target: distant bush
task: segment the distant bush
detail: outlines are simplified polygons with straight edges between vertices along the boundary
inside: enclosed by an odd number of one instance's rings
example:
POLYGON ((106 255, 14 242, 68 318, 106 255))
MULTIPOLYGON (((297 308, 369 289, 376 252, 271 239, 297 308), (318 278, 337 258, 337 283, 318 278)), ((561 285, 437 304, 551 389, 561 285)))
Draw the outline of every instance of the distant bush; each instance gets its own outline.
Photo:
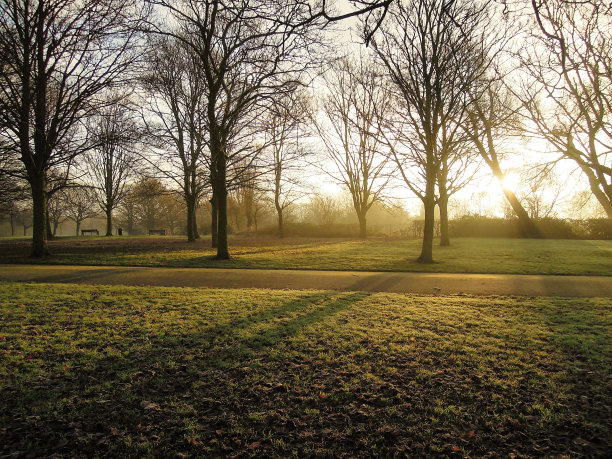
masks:
POLYGON ((583 221, 584 226, 585 226, 590 239, 604 239, 608 240, 612 239, 612 227, 611 223, 609 219, 601 218, 596 219, 590 219, 583 221))
POLYGON ((449 221, 449 233, 451 237, 485 237, 508 238, 519 237, 518 226, 518 220, 511 219, 494 218, 478 216, 465 216, 458 219, 449 221))
MULTIPOLYGON (((605 219, 575 220, 551 218, 536 219, 536 224, 545 238, 552 239, 612 239, 609 220, 605 219)), ((465 216, 460 218, 449 221, 449 232, 451 237, 520 238, 518 219, 495 218, 478 216, 465 216)), ((309 223, 287 223, 284 228, 285 236, 294 237, 354 238, 358 237, 359 229, 358 224, 342 224, 336 223, 324 225, 320 225, 309 223)), ((368 237, 390 236, 411 239, 422 237, 423 220, 414 220, 411 225, 393 231, 388 227, 373 225, 368 225, 368 237)), ((260 234, 276 235, 278 231, 276 226, 268 226, 258 230, 260 234)), ((439 225, 436 221, 435 237, 439 237, 439 225)))
POLYGON ((577 239, 588 238, 588 234, 584 234, 582 228, 574 221, 555 218, 542 218, 535 221, 535 222, 543 237, 547 239, 577 239))
MULTIPOLYGON (((609 220, 605 219, 575 220, 552 218, 542 218, 535 221, 536 225, 541 232, 544 238, 551 239, 612 239, 612 233, 609 220)), ((465 216, 449 222, 449 232, 451 237, 492 237, 515 238, 520 237, 517 219, 494 218, 475 216, 465 216)))
MULTIPOLYGON (((325 225, 308 223, 296 223, 292 222, 284 224, 284 235, 290 237, 315 237, 338 238, 357 238, 359 233, 359 228, 358 224, 348 224, 334 223, 325 225)), ((368 225, 368 237, 377 237, 386 235, 381 229, 375 225, 368 225)), ((265 227, 258 231, 259 233, 273 235, 278 234, 278 229, 276 225, 265 227)))

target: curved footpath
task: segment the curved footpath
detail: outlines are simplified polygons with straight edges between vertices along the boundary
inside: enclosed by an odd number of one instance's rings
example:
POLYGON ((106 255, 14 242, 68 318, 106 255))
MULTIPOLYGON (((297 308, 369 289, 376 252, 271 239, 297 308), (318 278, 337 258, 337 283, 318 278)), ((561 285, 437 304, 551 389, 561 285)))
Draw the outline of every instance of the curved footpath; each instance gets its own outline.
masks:
POLYGON ((0 281, 125 285, 141 285, 192 287, 341 290, 446 295, 468 294, 478 295, 560 296, 565 297, 612 297, 612 277, 598 276, 516 275, 496 274, 454 274, 432 273, 320 271, 193 268, 172 268, 95 266, 34 265, 0 265, 0 281))

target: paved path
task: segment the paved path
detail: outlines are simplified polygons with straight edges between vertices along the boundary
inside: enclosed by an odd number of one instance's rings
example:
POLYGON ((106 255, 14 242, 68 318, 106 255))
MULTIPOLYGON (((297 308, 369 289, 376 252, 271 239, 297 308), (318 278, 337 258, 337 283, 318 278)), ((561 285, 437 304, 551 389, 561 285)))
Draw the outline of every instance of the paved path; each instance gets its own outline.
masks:
POLYGON ((431 294, 513 295, 533 296, 612 297, 612 277, 594 276, 567 276, 417 273, 273 270, 192 268, 109 267, 101 266, 0 265, 0 281, 129 285, 182 286, 193 287, 297 289, 346 290, 362 291, 431 294))

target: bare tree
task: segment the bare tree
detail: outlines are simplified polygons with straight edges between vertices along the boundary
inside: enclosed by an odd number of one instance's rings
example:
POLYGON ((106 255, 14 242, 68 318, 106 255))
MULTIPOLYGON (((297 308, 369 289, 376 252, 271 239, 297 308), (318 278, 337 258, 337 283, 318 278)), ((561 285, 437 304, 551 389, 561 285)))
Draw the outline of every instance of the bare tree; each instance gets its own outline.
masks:
POLYGON ((22 226, 23 230, 23 236, 26 236, 28 229, 32 227, 32 209, 29 200, 24 200, 22 201, 14 202, 10 209, 10 224, 11 222, 12 235, 14 235, 14 225, 16 224, 22 226))
POLYGON ((89 120, 89 129, 94 139, 94 146, 87 155, 88 163, 89 180, 93 188, 95 201, 106 217, 106 236, 113 236, 113 212, 121 203, 127 192, 127 183, 134 173, 135 161, 135 155, 133 148, 139 138, 139 134, 130 103, 128 94, 113 93, 110 98, 118 100, 118 103, 104 107, 89 120))
POLYGON ((586 1, 582 2, 551 0, 544 2, 532 1, 536 31, 531 36, 532 41, 523 56, 523 70, 527 76, 520 95, 537 135, 545 139, 554 151, 575 164, 587 178, 592 192, 604 209, 612 225, 612 71, 612 27, 612 10, 606 2, 586 1))
POLYGON ((135 184, 129 184, 126 188, 126 192, 124 197, 118 207, 118 215, 119 223, 127 233, 130 236, 137 234, 137 204, 138 198, 135 192, 135 184))
POLYGON ((268 139, 267 143, 271 153, 272 185, 273 201, 277 216, 278 233, 280 238, 284 238, 284 222, 288 208, 306 194, 303 184, 304 159, 307 155, 307 150, 300 143, 300 136, 303 131, 303 126, 311 111, 306 95, 302 92, 296 91, 276 100, 272 106, 264 122, 264 131, 268 139))
POLYGON ((50 197, 47 202, 47 221, 50 226, 48 230, 52 237, 56 237, 58 226, 68 219, 67 212, 67 202, 63 199, 62 192, 60 191, 50 197))
MULTIPOLYGON (((418 194, 425 207, 424 235, 421 253, 417 261, 428 263, 433 262, 434 212, 436 201, 436 184, 438 180, 442 155, 445 147, 442 143, 443 128, 460 122, 466 103, 466 94, 471 85, 480 78, 486 68, 486 35, 489 17, 486 3, 449 0, 412 0, 404 2, 393 3, 389 9, 388 16, 372 40, 373 48, 389 72, 392 82, 398 90, 403 132, 394 135, 395 140, 402 140, 404 151, 419 163, 425 185, 423 194, 418 194)), ((416 190, 402 166, 400 161, 396 161, 402 176, 411 189, 416 190)))
POLYGON ((334 69, 325 78, 329 92, 322 104, 323 120, 314 120, 317 131, 324 143, 329 157, 336 166, 336 171, 327 173, 349 191, 359 223, 359 237, 365 238, 367 234, 366 214, 374 203, 381 201, 385 187, 391 177, 387 168, 389 156, 385 151, 385 144, 377 134, 382 120, 389 114, 392 100, 392 94, 376 65, 362 55, 358 61, 352 61, 348 58, 343 58, 334 65, 334 69))
POLYGON ((179 33, 157 26, 156 31, 163 34, 172 34, 192 48, 197 55, 206 83, 206 108, 211 159, 211 181, 213 192, 213 205, 218 217, 216 224, 218 235, 217 259, 229 259, 227 228, 228 157, 229 146, 246 113, 264 109, 262 102, 270 96, 290 89, 299 73, 314 64, 312 56, 306 59, 309 49, 317 39, 312 26, 323 23, 312 18, 312 9, 307 3, 299 1, 281 2, 221 0, 198 1, 194 0, 174 1, 160 0, 152 2, 162 7, 173 16, 173 22, 179 25, 179 33))
POLYGON ((134 184, 131 191, 134 201, 134 206, 133 210, 136 221, 144 228, 148 231, 157 228, 161 221, 163 203, 161 198, 168 193, 161 181, 155 178, 149 177, 143 177, 134 184))
POLYGON ((439 169, 437 175, 437 182, 438 194, 436 202, 440 213, 440 246, 450 246, 448 204, 451 197, 470 183, 479 172, 478 166, 479 156, 472 148, 467 137, 463 135, 460 126, 464 121, 450 123, 442 127, 439 169))
POLYGON ((322 195, 316 194, 311 199, 308 205, 311 214, 319 224, 326 226, 332 225, 341 213, 342 209, 342 206, 338 200, 332 196, 328 195, 322 195))
POLYGON ((158 201, 160 205, 159 217, 160 223, 169 230, 170 235, 180 234, 184 234, 185 228, 184 223, 186 219, 185 212, 186 209, 183 197, 176 193, 166 193, 158 197, 158 201))
POLYGON ((532 219, 538 219, 551 217, 555 217, 555 208, 562 195, 563 188, 563 184, 559 181, 554 167, 547 165, 542 166, 538 166, 525 170, 522 175, 522 183, 527 184, 523 193, 522 200, 525 204, 526 209, 532 219))
POLYGON ((2 169, 0 167, 0 215, 8 213, 13 207, 13 203, 26 199, 27 199, 27 194, 26 192, 27 184, 15 177, 8 174, 2 173, 2 169))
POLYGON ((537 238, 542 236, 535 224, 512 189, 504 185, 504 179, 506 174, 503 170, 500 162, 504 154, 504 142, 511 138, 521 135, 521 131, 518 101, 514 98, 510 91, 506 90, 501 81, 492 81, 487 83, 487 87, 477 96, 472 92, 470 106, 467 112, 467 118, 462 127, 480 155, 502 187, 503 192, 507 200, 518 219, 519 234, 523 237, 537 238))
POLYGON ((107 87, 124 81, 136 56, 129 51, 135 37, 131 27, 139 21, 141 13, 131 0, 85 0, 78 2, 55 0, 2 0, 0 4, 0 107, 0 117, 10 141, 17 147, 32 192, 33 210, 33 233, 32 256, 41 257, 48 253, 45 229, 46 224, 47 176, 48 170, 83 152, 85 147, 80 129, 75 129, 81 121, 96 105, 96 96, 107 87))
POLYGON ((67 218, 73 221, 76 226, 75 236, 79 236, 82 222, 87 219, 96 217, 98 215, 96 207, 97 207, 95 191, 88 187, 80 186, 74 186, 62 191, 61 198, 65 203, 66 209, 65 213, 67 218))
POLYGON ((199 238, 196 220, 196 207, 205 188, 209 183, 203 169, 205 162, 204 156, 208 153, 207 135, 206 100, 207 87, 198 57, 193 50, 182 41, 172 37, 158 37, 151 41, 146 74, 141 81, 147 95, 147 104, 144 110, 143 119, 147 133, 160 153, 155 159, 155 168, 165 177, 175 182, 180 189, 187 208, 187 240, 192 242, 199 238))

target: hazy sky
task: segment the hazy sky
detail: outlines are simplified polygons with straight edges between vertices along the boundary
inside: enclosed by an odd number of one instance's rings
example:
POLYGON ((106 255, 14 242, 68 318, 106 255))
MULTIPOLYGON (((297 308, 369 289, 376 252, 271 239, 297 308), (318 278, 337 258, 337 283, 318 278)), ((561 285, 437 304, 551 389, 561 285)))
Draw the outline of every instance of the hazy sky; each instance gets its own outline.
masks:
MULTIPOLYGON (((560 217, 576 217, 571 211, 571 201, 576 192, 589 188, 584 176, 575 172, 574 163, 562 162, 557 165, 549 188, 541 187, 533 193, 525 176, 529 176, 529 171, 536 163, 554 160, 557 156, 550 152, 545 153, 546 147, 542 142, 536 141, 526 142, 518 140, 509 145, 507 157, 502 161, 503 170, 508 173, 504 184, 520 196, 537 194, 545 204, 554 202, 553 214, 560 217)), ((471 208, 472 212, 482 211, 484 206, 490 214, 502 216, 505 199, 501 185, 494 177, 486 165, 481 165, 476 179, 453 197, 454 204, 471 208)), ((357 53, 364 48, 359 39, 359 18, 351 18, 334 24, 333 38, 338 50, 357 53)), ((391 184, 387 194, 401 201, 405 210, 418 215, 422 202, 398 179, 391 184)), ((344 192, 341 186, 333 182, 328 175, 313 170, 314 175, 311 180, 317 190, 333 195, 344 192)), ((341 0, 335 3, 340 14, 351 11, 350 3, 346 0, 341 0)), ((321 93, 315 84, 314 93, 321 93)), ((323 145, 314 148, 323 152, 323 145)), ((334 167, 330 161, 329 167, 334 167)))

